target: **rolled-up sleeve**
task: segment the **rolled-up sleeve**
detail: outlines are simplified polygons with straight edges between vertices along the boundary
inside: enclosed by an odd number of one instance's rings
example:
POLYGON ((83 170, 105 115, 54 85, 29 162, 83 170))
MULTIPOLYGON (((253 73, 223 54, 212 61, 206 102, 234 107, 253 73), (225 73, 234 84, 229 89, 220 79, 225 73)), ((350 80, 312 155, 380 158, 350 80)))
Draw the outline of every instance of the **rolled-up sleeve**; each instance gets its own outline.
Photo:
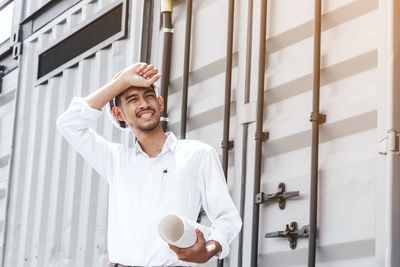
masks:
POLYGON ((215 149, 211 148, 204 152, 202 162, 201 191, 202 204, 204 209, 212 224, 211 227, 211 232, 207 239, 217 241, 221 244, 222 250, 218 257, 220 260, 229 254, 230 250, 229 246, 241 229, 242 223, 239 213, 229 193, 222 167, 215 149))
POLYGON ((96 120, 101 116, 102 111, 96 109, 91 107, 80 97, 74 97, 67 110, 58 117, 56 124, 58 130, 67 141, 88 163, 92 167, 110 184, 112 177, 112 171, 114 164, 115 156, 118 152, 119 144, 109 142, 89 127, 94 127, 96 120))

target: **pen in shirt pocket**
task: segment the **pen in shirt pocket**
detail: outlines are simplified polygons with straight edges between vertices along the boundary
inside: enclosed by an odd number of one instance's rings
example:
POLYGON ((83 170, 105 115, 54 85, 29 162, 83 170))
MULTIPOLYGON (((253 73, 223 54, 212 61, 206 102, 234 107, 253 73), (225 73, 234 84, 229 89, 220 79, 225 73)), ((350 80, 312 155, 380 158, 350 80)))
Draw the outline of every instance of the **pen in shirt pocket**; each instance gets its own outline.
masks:
POLYGON ((165 168, 162 173, 161 182, 162 185, 165 176, 168 172, 168 170, 169 169, 165 168))

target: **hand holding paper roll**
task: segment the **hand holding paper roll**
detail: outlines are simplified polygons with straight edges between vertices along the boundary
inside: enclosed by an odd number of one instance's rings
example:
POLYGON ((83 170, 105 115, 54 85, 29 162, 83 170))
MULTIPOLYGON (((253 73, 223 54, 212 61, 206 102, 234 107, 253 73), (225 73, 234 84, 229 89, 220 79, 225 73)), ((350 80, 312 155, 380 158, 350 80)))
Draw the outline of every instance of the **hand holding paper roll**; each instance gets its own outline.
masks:
POLYGON ((175 215, 165 215, 160 221, 158 226, 158 230, 160 237, 168 243, 180 248, 186 248, 190 247, 196 243, 197 239, 195 228, 198 228, 203 234, 206 239, 211 232, 210 228, 202 225, 195 222, 179 216, 175 215))
POLYGON ((167 215, 160 220, 158 230, 161 237, 168 243, 171 250, 173 250, 179 259, 185 261, 199 263, 205 263, 222 249, 218 241, 210 240, 206 242, 204 236, 208 237, 211 233, 211 229, 185 218, 174 215, 167 215))

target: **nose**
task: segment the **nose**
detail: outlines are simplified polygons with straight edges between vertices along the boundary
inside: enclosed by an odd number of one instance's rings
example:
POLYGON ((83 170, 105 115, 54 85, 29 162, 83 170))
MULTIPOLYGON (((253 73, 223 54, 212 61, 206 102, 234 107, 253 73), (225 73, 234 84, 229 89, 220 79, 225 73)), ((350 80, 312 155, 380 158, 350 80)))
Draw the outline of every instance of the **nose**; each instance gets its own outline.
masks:
POLYGON ((138 102, 138 110, 141 110, 150 108, 150 105, 148 100, 144 97, 139 97, 138 102))

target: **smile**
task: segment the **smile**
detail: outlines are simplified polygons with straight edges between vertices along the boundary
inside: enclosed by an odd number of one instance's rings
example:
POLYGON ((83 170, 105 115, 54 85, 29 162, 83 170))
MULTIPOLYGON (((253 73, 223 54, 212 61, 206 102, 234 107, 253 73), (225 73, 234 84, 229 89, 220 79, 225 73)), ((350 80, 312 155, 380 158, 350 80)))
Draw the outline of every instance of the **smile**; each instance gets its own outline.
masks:
POLYGON ((154 112, 152 111, 143 111, 145 112, 140 112, 139 114, 139 118, 146 120, 149 120, 153 118, 154 112))

